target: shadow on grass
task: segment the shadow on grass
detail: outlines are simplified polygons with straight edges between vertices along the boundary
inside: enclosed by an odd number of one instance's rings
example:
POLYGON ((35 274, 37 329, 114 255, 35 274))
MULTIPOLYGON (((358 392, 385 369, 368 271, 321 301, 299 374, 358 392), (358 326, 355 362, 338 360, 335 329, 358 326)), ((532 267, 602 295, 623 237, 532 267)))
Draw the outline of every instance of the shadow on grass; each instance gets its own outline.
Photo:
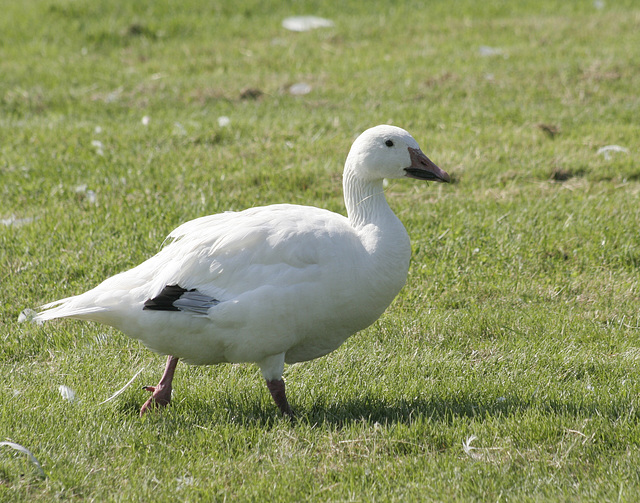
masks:
POLYGON ((309 410, 297 410, 301 420, 314 424, 330 424, 340 427, 352 422, 361 421, 386 424, 391 423, 410 424, 418 420, 427 420, 444 424, 452 424, 463 418, 482 420, 490 418, 507 418, 524 415, 532 412, 541 416, 575 418, 591 418, 597 416, 614 421, 622 417, 632 418, 636 421, 640 420, 640 411, 633 404, 626 402, 615 403, 609 400, 582 402, 534 399, 506 398, 500 401, 492 399, 488 401, 478 397, 468 396, 445 399, 437 397, 429 398, 402 399, 389 401, 379 397, 365 396, 329 405, 314 404, 309 410))
MULTIPOLYGON (((292 403, 296 416, 292 423, 341 428, 355 423, 410 424, 424 420, 451 425, 462 418, 481 420, 493 418, 521 416, 532 411, 543 416, 574 418, 587 418, 596 416, 614 421, 622 417, 640 422, 640 409, 625 401, 592 401, 583 403, 557 400, 506 398, 500 401, 492 400, 487 401, 471 396, 444 399, 439 397, 389 400, 378 396, 367 395, 357 398, 346 398, 333 403, 316 402, 305 408, 292 403)), ((172 405, 169 410, 161 412, 161 416, 201 425, 223 422, 234 424, 257 426, 268 429, 289 421, 283 417, 274 404, 260 400, 247 400, 237 401, 227 395, 212 403, 201 399, 185 399, 180 403, 172 405)), ((138 415, 143 401, 142 396, 140 402, 126 401, 119 406, 120 412, 126 415, 138 415)))

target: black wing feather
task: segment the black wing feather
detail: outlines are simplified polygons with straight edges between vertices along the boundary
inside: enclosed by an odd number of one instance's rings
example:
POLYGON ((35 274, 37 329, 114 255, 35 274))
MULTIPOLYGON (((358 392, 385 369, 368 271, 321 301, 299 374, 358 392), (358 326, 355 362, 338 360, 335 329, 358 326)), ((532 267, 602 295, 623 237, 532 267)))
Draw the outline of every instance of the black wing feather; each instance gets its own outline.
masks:
POLYGON ((174 302, 178 300, 186 291, 194 291, 194 289, 188 290, 177 285, 166 285, 158 296, 147 300, 144 304, 143 310, 179 311, 179 308, 174 305, 174 302))
POLYGON ((195 289, 188 290, 178 285, 166 285, 159 295, 146 301, 143 306, 143 310, 172 311, 178 311, 189 312, 201 315, 206 315, 209 309, 217 304, 221 301, 200 292, 195 289))

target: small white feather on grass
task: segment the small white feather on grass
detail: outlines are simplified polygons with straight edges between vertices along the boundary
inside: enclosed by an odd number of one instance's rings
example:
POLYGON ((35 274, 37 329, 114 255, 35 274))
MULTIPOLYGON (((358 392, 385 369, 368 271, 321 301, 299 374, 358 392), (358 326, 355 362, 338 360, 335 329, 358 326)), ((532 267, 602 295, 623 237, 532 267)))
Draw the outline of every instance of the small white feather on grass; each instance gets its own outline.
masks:
POLYGON ((93 140, 92 139, 91 144, 95 149, 96 154, 102 156, 104 155, 104 144, 99 140, 93 140))
POLYGON ((477 461, 488 461, 486 462, 496 461, 499 459, 493 451, 503 451, 504 449, 500 447, 491 447, 477 448, 471 445, 478 438, 476 435, 472 435, 463 440, 462 445, 464 451, 468 456, 477 461))
POLYGON ((291 31, 300 32, 309 31, 315 29, 332 27, 334 26, 334 22, 328 19, 312 16, 293 16, 285 18, 282 22, 282 26, 286 29, 291 31))
POLYGON ((475 459, 479 459, 480 457, 478 453, 474 452, 476 448, 471 445, 472 442, 477 439, 477 435, 472 435, 463 440, 462 445, 464 452, 472 458, 475 459))
POLYGON ((606 146, 599 148, 596 155, 603 155, 606 160, 610 160, 612 156, 611 153, 614 152, 623 153, 627 153, 630 151, 625 147, 617 145, 606 145, 606 146))
POLYGON ((101 405, 111 401, 124 392, 133 382, 139 375, 139 374, 145 370, 145 367, 142 367, 122 388, 117 391, 111 396, 102 402, 101 402, 97 405, 101 405))
POLYGON ((10 218, 0 219, 0 223, 4 226, 11 227, 9 226, 16 227, 20 227, 31 223, 36 219, 33 217, 17 218, 14 214, 9 217, 10 218))
POLYGON ((185 488, 193 485, 195 481, 194 477, 185 475, 186 476, 177 477, 176 479, 177 485, 176 489, 179 491, 185 488))
POLYGON ((502 56, 506 58, 507 56, 504 50, 500 48, 482 45, 478 48, 478 52, 482 57, 498 56, 502 56))
POLYGON ((60 385, 59 387, 59 391, 63 399, 71 403, 72 403, 77 400, 76 399, 76 395, 75 391, 71 388, 65 385, 60 385))
POLYGON ((13 442, 5 441, 0 442, 0 446, 7 446, 13 449, 23 453, 27 455, 35 466, 39 476, 44 479, 46 476, 44 471, 40 463, 30 450, 19 444, 13 442))
POLYGON ((299 82, 294 84, 289 87, 289 93, 293 95, 298 96, 309 94, 312 90, 312 86, 308 84, 303 82, 299 82))

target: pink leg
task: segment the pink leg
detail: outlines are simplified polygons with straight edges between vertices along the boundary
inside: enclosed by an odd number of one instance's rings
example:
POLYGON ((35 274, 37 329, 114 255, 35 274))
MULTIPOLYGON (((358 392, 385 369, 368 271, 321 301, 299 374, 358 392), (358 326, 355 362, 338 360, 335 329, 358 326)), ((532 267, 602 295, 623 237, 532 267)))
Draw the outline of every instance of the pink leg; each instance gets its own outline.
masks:
POLYGON ((294 416, 293 412, 288 403, 285 392, 285 382, 281 379, 279 380, 266 380, 267 386, 276 404, 284 415, 290 417, 294 416))
POLYGON ((161 406, 166 406, 171 402, 172 382, 174 374, 179 358, 173 356, 169 356, 166 365, 165 370, 161 379, 157 386, 147 386, 142 388, 153 393, 152 396, 144 404, 141 409, 140 414, 141 418, 148 410, 161 406))

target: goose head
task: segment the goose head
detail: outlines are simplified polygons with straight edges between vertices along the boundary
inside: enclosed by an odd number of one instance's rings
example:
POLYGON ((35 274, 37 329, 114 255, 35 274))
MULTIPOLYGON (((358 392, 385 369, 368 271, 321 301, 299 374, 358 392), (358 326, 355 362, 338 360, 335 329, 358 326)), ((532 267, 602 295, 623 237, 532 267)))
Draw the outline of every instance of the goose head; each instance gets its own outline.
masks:
POLYGON ((414 138, 405 130, 396 126, 384 125, 379 125, 366 130, 354 142, 347 158, 347 165, 359 179, 370 181, 379 180, 386 178, 392 179, 405 178, 411 178, 428 181, 449 182, 450 178, 448 174, 433 163, 421 150, 414 138))

